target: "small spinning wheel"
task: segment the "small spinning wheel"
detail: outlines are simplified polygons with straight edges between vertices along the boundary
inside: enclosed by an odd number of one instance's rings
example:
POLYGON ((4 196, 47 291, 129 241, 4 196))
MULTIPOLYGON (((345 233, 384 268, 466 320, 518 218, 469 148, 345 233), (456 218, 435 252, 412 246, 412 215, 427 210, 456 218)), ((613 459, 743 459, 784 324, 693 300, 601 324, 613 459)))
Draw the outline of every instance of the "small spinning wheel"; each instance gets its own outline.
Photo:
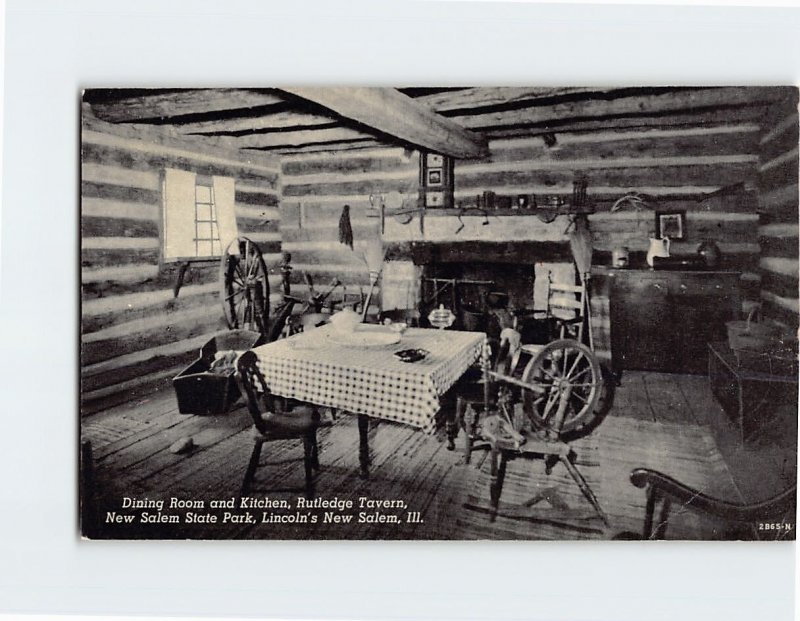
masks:
POLYGON ((553 432, 559 437, 564 433, 576 430, 589 424, 596 415, 596 408, 603 386, 603 380, 600 366, 594 353, 585 345, 575 340, 561 338, 546 345, 527 365, 522 375, 522 382, 536 387, 536 390, 523 390, 523 408, 535 428, 553 432))
POLYGON ((265 334, 268 326, 270 289, 267 270, 261 251, 255 243, 244 237, 239 237, 228 244, 223 254, 220 269, 221 299, 226 322, 230 329, 253 329, 265 334))

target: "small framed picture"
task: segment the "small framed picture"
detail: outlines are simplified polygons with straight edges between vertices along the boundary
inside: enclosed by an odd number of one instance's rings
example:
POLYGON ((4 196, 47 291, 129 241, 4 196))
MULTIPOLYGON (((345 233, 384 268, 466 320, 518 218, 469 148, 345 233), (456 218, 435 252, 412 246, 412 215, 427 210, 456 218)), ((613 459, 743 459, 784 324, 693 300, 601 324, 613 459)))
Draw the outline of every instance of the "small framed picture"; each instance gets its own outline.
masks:
POLYGON ((427 166, 431 168, 436 167, 442 167, 444 163, 443 155, 430 153, 426 155, 426 162, 427 166))
POLYGON ((675 240, 684 240, 686 236, 686 211, 671 211, 667 212, 656 212, 656 238, 667 238, 675 240))
POLYGON ((425 206, 430 207, 442 207, 444 204, 444 196, 443 192, 427 192, 425 202, 425 206))
POLYGON ((427 185, 441 185, 442 181, 442 173, 441 169, 432 169, 428 171, 428 176, 427 185))

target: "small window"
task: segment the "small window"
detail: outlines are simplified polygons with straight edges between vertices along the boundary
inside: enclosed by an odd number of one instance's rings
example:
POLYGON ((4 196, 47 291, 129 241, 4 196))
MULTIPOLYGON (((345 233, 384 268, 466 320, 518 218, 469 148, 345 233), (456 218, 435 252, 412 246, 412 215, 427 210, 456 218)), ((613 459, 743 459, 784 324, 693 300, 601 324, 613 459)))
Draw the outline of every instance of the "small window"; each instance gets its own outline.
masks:
POLYGON ((215 176, 211 177, 180 170, 166 169, 163 181, 163 257, 165 261, 217 258, 238 234, 235 212, 234 182, 232 178, 215 176))

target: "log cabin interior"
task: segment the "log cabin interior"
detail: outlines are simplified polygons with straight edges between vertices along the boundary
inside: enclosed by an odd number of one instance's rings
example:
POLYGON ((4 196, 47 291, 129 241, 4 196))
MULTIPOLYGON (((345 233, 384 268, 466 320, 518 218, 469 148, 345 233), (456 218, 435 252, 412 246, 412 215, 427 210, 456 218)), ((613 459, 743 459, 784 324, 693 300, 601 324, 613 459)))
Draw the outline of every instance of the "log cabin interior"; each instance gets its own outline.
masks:
POLYGON ((798 212, 798 101, 795 87, 532 87, 418 88, 93 89, 83 92, 81 154, 81 409, 83 533, 96 538, 409 539, 607 539, 627 533, 678 538, 793 538, 797 442, 798 212), (337 350, 343 367, 366 359, 385 380, 360 396, 347 371, 330 372, 323 387, 309 387, 315 347, 299 345, 318 331, 333 335, 328 319, 351 314, 376 327, 388 316, 395 323, 366 333, 400 338, 381 346, 337 350), (264 386, 283 399, 284 415, 311 416, 314 435, 274 436, 252 428, 264 386), (393 369, 426 369, 433 406, 408 385, 392 396, 393 369), (552 379, 549 398, 538 387, 565 360, 576 369, 581 356, 587 373, 574 384, 552 379), (426 360, 382 364, 376 356, 430 341, 426 360), (353 520, 326 520, 326 502, 353 500, 353 520), (562 322, 550 307, 561 283, 574 321, 562 322), (209 500, 250 499, 231 520, 209 500), (226 359, 225 352, 253 349, 288 356, 271 366, 272 353, 226 359), (559 347, 529 348, 552 330, 559 347), (652 524, 654 506, 670 519, 667 529, 652 524), (230 375, 208 378, 216 363, 229 364, 230 375), (473 406, 464 395, 477 386, 481 397, 473 406), (297 505, 307 495, 322 504, 297 505), (757 524, 780 525, 766 533, 757 524))

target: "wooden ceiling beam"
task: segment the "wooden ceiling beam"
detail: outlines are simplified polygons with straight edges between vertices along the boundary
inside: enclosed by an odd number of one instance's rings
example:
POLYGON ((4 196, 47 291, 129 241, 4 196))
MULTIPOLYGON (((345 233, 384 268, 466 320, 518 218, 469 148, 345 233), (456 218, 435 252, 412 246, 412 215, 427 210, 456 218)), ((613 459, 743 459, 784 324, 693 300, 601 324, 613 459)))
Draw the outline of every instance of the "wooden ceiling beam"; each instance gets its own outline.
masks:
POLYGON ((629 118, 613 117, 578 121, 550 122, 525 126, 500 126, 496 129, 486 129, 482 131, 489 139, 510 138, 541 135, 550 133, 556 134, 636 128, 691 127, 711 125, 731 125, 749 122, 760 123, 766 111, 766 105, 754 105, 724 110, 697 112, 659 116, 648 116, 629 118))
POLYGON ((310 153, 327 153, 345 151, 351 151, 372 149, 386 147, 386 145, 376 140, 365 140, 354 142, 349 142, 327 143, 320 145, 311 145, 303 147, 293 147, 277 148, 266 152, 271 154, 288 155, 298 155, 310 153))
POLYGON ((318 130, 311 129, 287 132, 252 134, 236 137, 207 137, 217 139, 224 139, 226 145, 242 148, 259 148, 300 147, 310 144, 330 143, 353 140, 375 140, 375 136, 352 129, 343 127, 336 127, 318 130))
POLYGON ((313 127, 323 125, 328 125, 334 122, 334 119, 319 115, 291 112, 281 112, 250 118, 237 118, 221 120, 184 123, 176 126, 176 130, 181 133, 198 134, 225 132, 239 132, 278 129, 293 127, 313 127))
POLYGON ((283 102, 282 98, 269 90, 235 89, 189 89, 165 93, 155 90, 152 94, 116 99, 112 96, 92 103, 92 93, 86 92, 83 98, 89 102, 93 111, 99 119, 109 122, 140 122, 148 119, 165 118, 194 114, 201 114, 270 105, 283 102))
POLYGON ((486 155, 488 151, 485 138, 434 112, 426 106, 392 88, 338 87, 290 87, 283 90, 329 109, 346 118, 362 124, 407 143, 438 153, 458 158, 476 158, 486 155))
POLYGON ((91 114, 85 112, 82 116, 82 131, 113 135, 118 137, 150 144, 170 149, 182 149, 212 157, 217 157, 234 160, 240 160, 245 159, 260 166, 275 167, 280 160, 270 153, 249 152, 245 153, 229 143, 202 137, 180 136, 169 128, 142 124, 121 124, 110 123, 98 119, 91 114))
POLYGON ((503 126, 543 124, 549 121, 567 122, 570 118, 577 121, 618 116, 644 116, 702 109, 720 108, 768 103, 784 97, 785 91, 782 87, 720 87, 694 90, 683 90, 652 95, 628 96, 607 100, 601 99, 581 101, 542 106, 534 105, 520 109, 491 112, 482 114, 459 116, 459 122, 465 127, 483 130, 497 126, 503 126))
POLYGON ((452 91, 448 91, 415 97, 415 101, 423 103, 438 113, 464 109, 465 111, 470 109, 526 101, 533 103, 538 99, 585 93, 603 93, 614 89, 591 87, 476 87, 452 91))

